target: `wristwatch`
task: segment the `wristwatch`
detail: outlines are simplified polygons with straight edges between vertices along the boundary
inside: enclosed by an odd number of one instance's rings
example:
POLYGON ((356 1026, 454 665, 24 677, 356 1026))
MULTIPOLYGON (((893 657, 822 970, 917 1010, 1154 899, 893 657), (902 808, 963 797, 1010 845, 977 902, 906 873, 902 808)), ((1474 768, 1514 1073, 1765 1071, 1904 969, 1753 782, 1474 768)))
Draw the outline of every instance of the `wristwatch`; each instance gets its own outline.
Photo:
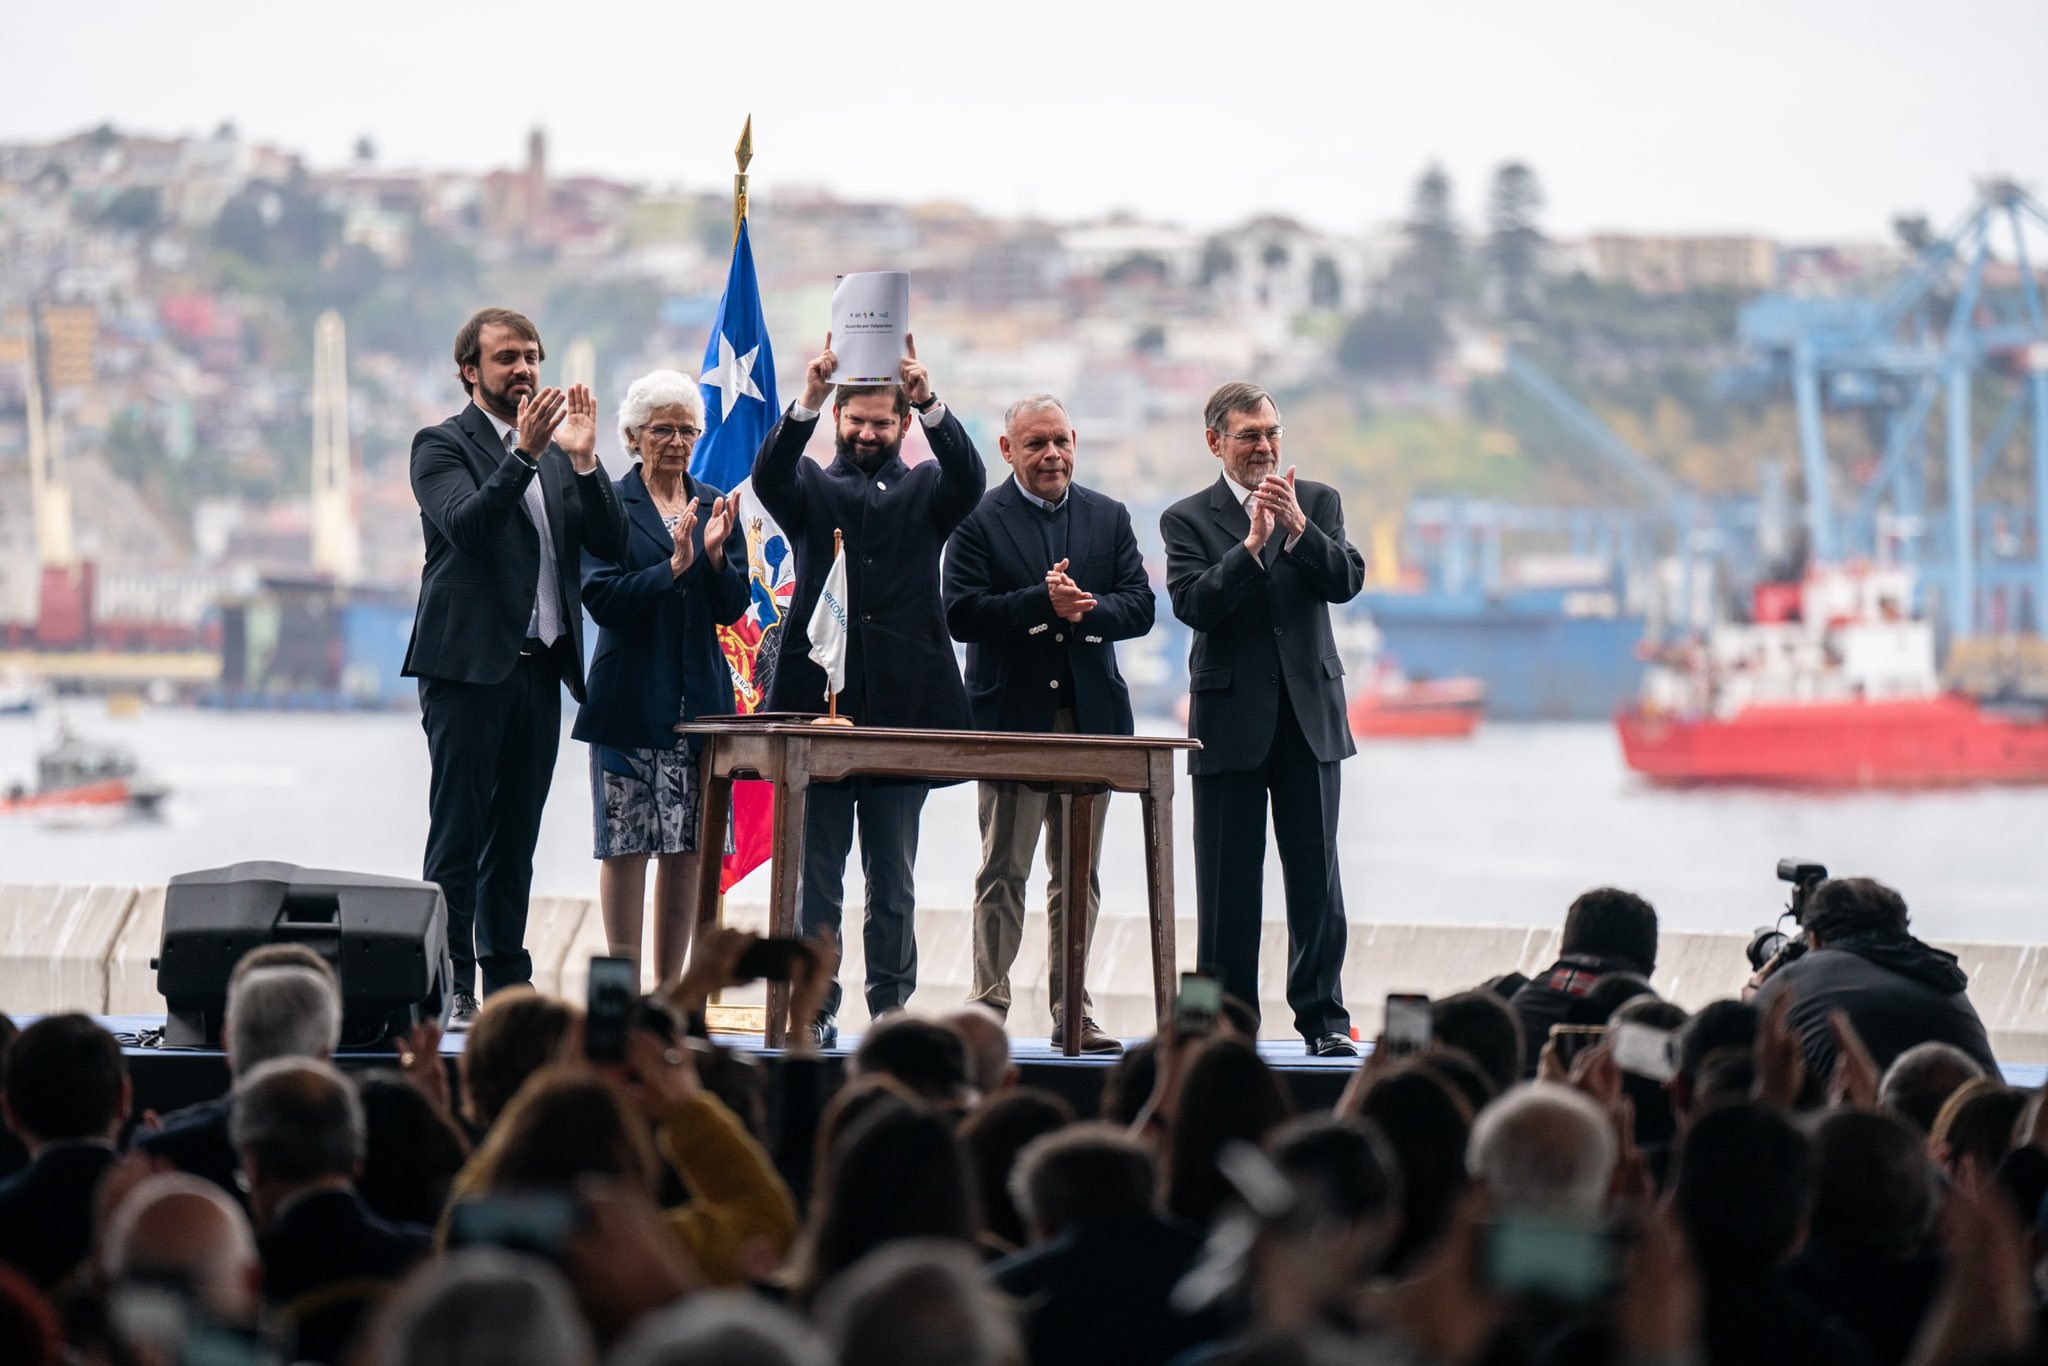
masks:
POLYGON ((515 447, 512 453, 531 467, 537 467, 537 458, 522 447, 515 447))
POLYGON ((928 413, 939 401, 938 396, 934 392, 927 400, 921 403, 913 403, 911 406, 921 413, 928 413))

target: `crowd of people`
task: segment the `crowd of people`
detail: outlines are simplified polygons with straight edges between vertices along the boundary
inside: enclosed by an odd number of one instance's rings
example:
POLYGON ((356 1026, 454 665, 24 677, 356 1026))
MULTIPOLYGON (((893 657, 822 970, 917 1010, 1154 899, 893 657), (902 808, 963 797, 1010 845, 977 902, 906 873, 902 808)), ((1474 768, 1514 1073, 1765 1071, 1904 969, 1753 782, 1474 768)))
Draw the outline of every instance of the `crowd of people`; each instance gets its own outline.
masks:
MULTIPOLYGON (((312 1361, 360 1366, 978 1366, 1174 1363, 1662 1363, 1911 1366, 2041 1361, 2048 1106, 2002 1080, 1956 964, 1914 938, 1896 891, 1848 877, 1814 892, 1804 952, 1762 974, 1753 997, 1686 1009, 1655 994, 1656 912, 1638 895, 1596 888, 1568 910, 1561 961, 1533 979, 1498 977, 1429 1004, 1429 1038, 1380 1039, 1328 1111, 1305 1112, 1254 1044, 1248 1006, 1229 998, 1211 1023, 1179 1018, 1101 1069, 1095 1112, 1021 1084, 999 1016, 972 1003, 941 1019, 896 1012, 876 1022, 849 1059, 821 1054, 803 1029, 774 1064, 706 1037, 702 1010, 754 940, 736 929, 707 932, 678 981, 643 1002, 620 1059, 591 1060, 580 1007, 521 987, 492 994, 449 1072, 437 1026, 422 1023, 387 1056, 335 1059, 342 1005, 332 966, 303 946, 265 945, 241 962, 227 991, 227 1092, 175 1114, 139 1112, 121 1045, 88 1016, 50 1015, 12 1031, 0 1056, 0 1360, 30 1366, 312 1361)), ((803 1020, 831 989, 837 941, 825 935, 794 965, 789 1010, 803 1020)))

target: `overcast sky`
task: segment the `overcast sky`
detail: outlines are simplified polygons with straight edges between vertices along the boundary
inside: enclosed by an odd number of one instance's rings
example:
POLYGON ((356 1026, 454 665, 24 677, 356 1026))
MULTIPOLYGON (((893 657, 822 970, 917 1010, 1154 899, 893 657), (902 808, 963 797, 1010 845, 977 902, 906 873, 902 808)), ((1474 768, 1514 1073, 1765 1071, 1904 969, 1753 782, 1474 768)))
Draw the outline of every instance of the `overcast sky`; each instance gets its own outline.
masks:
POLYGON ((23 2, 8 15, 10 70, 0 98, 0 140, 43 139, 102 123, 154 133, 208 132, 222 120, 330 166, 367 134, 385 164, 480 169, 518 162, 531 124, 547 127, 554 167, 706 189, 727 185, 742 117, 756 118, 755 195, 770 203, 777 185, 826 185, 851 198, 964 200, 987 210, 1079 217, 1119 208, 1207 227, 1270 209, 1345 231, 1398 218, 1418 169, 1436 157, 1453 173, 1462 214, 1476 219, 1493 166, 1516 157, 1535 167, 1549 200, 1544 226, 1561 235, 1599 228, 1756 231, 1790 239, 1884 237, 1892 214, 1918 210, 1946 225, 1967 207, 1975 178, 1996 171, 2048 189, 2048 4, 2041 0, 1699 0, 1397 0, 1134 3, 1129 0, 636 2, 280 4, 273 0, 23 2))

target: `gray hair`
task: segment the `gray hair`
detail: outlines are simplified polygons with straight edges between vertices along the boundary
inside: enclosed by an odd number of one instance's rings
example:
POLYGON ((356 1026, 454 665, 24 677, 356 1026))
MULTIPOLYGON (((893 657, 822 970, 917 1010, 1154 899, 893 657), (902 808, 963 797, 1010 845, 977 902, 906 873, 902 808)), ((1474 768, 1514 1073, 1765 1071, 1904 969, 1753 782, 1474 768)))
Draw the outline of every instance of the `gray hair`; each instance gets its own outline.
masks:
POLYGON ((1011 1053, 1002 1015, 983 1004, 974 1001, 941 1017, 940 1022, 960 1037, 966 1051, 970 1083, 984 1096, 991 1096, 1003 1088, 1011 1073, 1011 1053))
POLYGON ((1057 397, 1049 393, 1037 393, 1015 400, 1005 411, 1003 429, 1006 435, 1014 434, 1016 424, 1021 418, 1040 411, 1057 410, 1071 428, 1071 417, 1063 402, 1057 397))
POLYGON ((1498 1205, 1508 1209, 1592 1219, 1602 1214, 1618 1152, 1618 1142, 1607 1116, 1592 1099, 1573 1087, 1540 1081, 1515 1087, 1478 1114, 1468 1140, 1467 1168, 1485 1183, 1498 1205))
POLYGON ((240 1077, 264 1062, 283 1057, 326 1059, 339 1045, 342 1021, 341 1000, 333 982, 307 967, 279 967, 254 970, 229 986, 225 1013, 229 1066, 240 1077))
POLYGON ((424 1265, 394 1295, 368 1358, 375 1366, 587 1366, 595 1360, 591 1338, 562 1274, 540 1259, 496 1249, 479 1248, 459 1251, 424 1265))
POLYGON ((886 1244, 860 1260, 827 1286, 817 1314, 818 1323, 836 1349, 841 1366, 1024 1366, 1026 1356, 1015 1316, 994 1289, 968 1246, 937 1239, 908 1239, 886 1244))
POLYGON ((1212 392, 1205 404, 1204 415, 1205 428, 1222 433, 1226 417, 1234 413, 1256 411, 1262 403, 1272 403, 1277 415, 1278 409, 1270 394, 1260 386, 1242 381, 1224 383, 1212 392))
POLYGON ((307 1180, 336 1175, 354 1177, 363 1159, 366 1139, 365 1114, 356 1088, 331 1064, 304 1058, 275 1058, 242 1075, 230 1117, 230 1140, 237 1151, 257 1158, 265 1176, 286 1180, 307 1180))
POLYGON ((823 1341, 805 1321, 786 1308, 746 1291, 702 1291, 680 1304, 650 1315, 607 1359, 607 1366, 831 1366, 832 1358, 823 1341))
POLYGON ((637 454, 632 444, 632 437, 648 423, 656 410, 673 406, 684 406, 700 428, 705 424, 705 412, 699 382, 688 375, 672 369, 659 369, 645 374, 632 382, 620 404, 618 432, 622 447, 629 456, 637 454))

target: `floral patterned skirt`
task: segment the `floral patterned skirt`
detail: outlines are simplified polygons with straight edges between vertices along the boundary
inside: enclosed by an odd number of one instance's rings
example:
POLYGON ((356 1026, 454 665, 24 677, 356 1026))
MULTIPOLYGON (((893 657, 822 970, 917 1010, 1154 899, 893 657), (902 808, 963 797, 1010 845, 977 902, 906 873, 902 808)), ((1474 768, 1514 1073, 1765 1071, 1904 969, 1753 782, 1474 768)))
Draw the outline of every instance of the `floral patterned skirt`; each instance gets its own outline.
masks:
POLYGON ((589 746, 594 824, 594 857, 602 859, 619 856, 684 853, 696 850, 700 810, 700 796, 696 765, 686 745, 670 750, 620 749, 594 743, 589 746))

